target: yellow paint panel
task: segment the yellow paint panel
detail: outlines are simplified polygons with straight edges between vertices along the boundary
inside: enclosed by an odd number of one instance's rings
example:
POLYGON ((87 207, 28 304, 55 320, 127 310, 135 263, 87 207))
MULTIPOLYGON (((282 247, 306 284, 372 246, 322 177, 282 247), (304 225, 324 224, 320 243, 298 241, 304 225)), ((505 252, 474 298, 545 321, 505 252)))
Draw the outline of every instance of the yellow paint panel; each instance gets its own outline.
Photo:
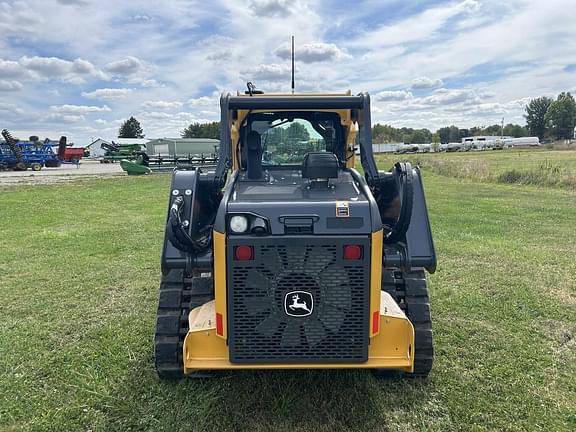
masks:
POLYGON ((413 326, 387 293, 382 293, 380 324, 380 332, 370 340, 368 361, 361 363, 288 363, 284 364, 270 363, 247 364, 230 362, 228 348, 226 341, 217 336, 213 324, 206 324, 204 328, 188 332, 183 346, 184 370, 186 374, 198 370, 235 369, 282 369, 371 368, 386 368, 402 370, 408 372, 413 372, 413 360, 414 333, 413 326))
POLYGON ((370 330, 369 334, 371 338, 378 334, 378 331, 374 332, 373 325, 373 319, 374 313, 380 311, 381 295, 382 261, 383 241, 383 231, 381 230, 372 233, 371 238, 371 260, 370 293, 370 317, 369 315, 370 330))
POLYGON ((213 243, 214 265, 214 280, 215 302, 215 312, 221 314, 223 327, 223 335, 219 337, 225 340, 227 339, 227 309, 226 264, 226 235, 213 230, 213 243))
POLYGON ((356 138, 358 131, 358 124, 355 122, 351 122, 347 127, 346 152, 346 168, 355 168, 355 151, 354 151, 356 143, 356 138))

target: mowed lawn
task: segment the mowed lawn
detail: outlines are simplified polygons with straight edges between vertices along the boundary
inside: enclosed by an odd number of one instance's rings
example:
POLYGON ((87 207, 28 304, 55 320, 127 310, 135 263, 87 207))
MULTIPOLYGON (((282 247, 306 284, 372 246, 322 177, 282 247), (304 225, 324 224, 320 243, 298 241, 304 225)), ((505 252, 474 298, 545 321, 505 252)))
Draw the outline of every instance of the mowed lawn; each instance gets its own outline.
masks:
POLYGON ((230 372, 212 380, 158 381, 153 366, 153 340, 160 254, 170 176, 125 177, 47 186, 0 189, 0 430, 77 431, 449 431, 473 430, 576 431, 576 193, 567 190, 471 182, 427 172, 424 177, 439 260, 438 272, 430 277, 437 362, 428 380, 376 379, 369 371, 266 371, 230 372))

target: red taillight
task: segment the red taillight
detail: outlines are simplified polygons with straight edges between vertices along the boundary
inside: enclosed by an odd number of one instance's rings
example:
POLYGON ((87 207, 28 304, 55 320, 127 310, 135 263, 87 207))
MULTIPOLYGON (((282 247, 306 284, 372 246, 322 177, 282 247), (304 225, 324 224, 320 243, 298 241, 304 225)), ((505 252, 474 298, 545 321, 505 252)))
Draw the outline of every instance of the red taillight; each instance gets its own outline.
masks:
POLYGON ((216 313, 216 331, 219 336, 223 336, 223 318, 222 314, 218 313, 216 313))
POLYGON ((252 260, 253 258, 253 250, 252 246, 240 245, 242 246, 236 246, 234 252, 234 256, 236 260, 241 261, 252 260))
POLYGON ((349 260, 359 260, 362 258, 363 252, 362 246, 358 245, 345 245, 344 248, 344 259, 349 260))
POLYGON ((380 313, 379 311, 375 311, 374 313, 373 311, 372 324, 372 333, 375 334, 379 332, 379 325, 380 317, 380 313))

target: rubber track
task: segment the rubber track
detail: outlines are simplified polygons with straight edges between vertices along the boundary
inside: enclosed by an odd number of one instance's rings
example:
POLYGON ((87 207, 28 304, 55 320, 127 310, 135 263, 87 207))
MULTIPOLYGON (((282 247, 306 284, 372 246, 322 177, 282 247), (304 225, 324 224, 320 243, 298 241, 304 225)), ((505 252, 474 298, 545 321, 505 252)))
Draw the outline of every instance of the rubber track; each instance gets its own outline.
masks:
POLYGON ((416 270, 409 272, 396 271, 384 269, 382 279, 382 289, 392 295, 402 309, 413 324, 415 332, 415 349, 414 372, 406 374, 407 376, 418 377, 427 377, 432 368, 434 352, 433 345, 432 325, 428 291, 425 270, 416 270))
POLYGON ((184 377, 182 351, 184 339, 188 331, 188 315, 190 310, 213 299, 213 278, 186 278, 182 270, 171 270, 161 278, 155 337, 155 366, 160 379, 178 379, 184 377))

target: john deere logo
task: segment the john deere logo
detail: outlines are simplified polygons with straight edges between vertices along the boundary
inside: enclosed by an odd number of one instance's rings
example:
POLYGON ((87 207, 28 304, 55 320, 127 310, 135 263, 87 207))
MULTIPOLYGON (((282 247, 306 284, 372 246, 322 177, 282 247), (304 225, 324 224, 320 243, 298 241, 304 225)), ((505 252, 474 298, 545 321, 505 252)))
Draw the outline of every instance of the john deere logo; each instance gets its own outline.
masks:
POLYGON ((286 314, 290 316, 297 317, 303 317, 311 315, 313 310, 313 299, 312 294, 304 291, 294 291, 288 292, 285 296, 284 305, 286 314))

